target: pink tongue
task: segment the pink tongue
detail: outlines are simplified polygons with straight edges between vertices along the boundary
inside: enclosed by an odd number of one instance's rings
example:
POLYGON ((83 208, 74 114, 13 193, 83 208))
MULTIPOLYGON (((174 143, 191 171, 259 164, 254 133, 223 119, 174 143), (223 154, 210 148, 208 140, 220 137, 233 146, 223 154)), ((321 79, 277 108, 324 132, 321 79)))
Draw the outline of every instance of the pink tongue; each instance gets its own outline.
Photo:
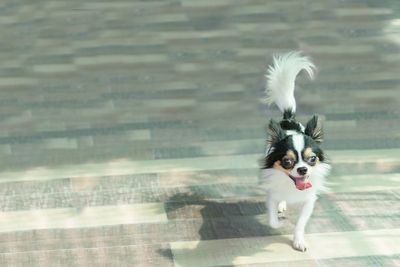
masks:
POLYGON ((307 182, 305 182, 306 178, 297 178, 295 179, 296 183, 296 187, 297 189, 302 190, 312 187, 311 183, 307 182))

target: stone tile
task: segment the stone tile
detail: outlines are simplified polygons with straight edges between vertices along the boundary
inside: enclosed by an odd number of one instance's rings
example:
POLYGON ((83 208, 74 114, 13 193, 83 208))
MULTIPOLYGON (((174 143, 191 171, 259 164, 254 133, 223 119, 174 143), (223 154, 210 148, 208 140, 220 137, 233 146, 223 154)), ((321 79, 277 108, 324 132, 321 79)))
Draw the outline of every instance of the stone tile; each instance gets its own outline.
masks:
POLYGON ((79 66, 91 65, 112 64, 132 64, 155 63, 164 62, 168 59, 164 55, 160 54, 156 55, 154 54, 152 55, 130 55, 132 56, 124 55, 123 56, 117 55, 105 55, 93 57, 79 57, 74 60, 74 63, 79 66))
POLYGON ((41 210, 29 210, 23 211, 3 212, 0 217, 1 225, 0 232, 24 231, 36 229, 63 228, 70 228, 93 227, 104 225, 112 225, 138 223, 145 223, 166 221, 166 215, 162 204, 149 204, 127 205, 88 207, 78 209, 72 208, 45 209, 41 210))
POLYGON ((151 132, 148 130, 142 129, 144 130, 139 130, 127 131, 126 134, 127 135, 129 140, 134 140, 132 141, 139 140, 150 140, 151 138, 151 132))
POLYGON ((371 192, 379 190, 391 190, 399 188, 400 175, 397 173, 392 173, 380 174, 374 173, 376 174, 368 174, 350 175, 336 176, 329 178, 332 182, 330 188, 335 192, 371 192))
POLYGON ((73 72, 77 71, 77 67, 75 65, 71 64, 48 64, 44 65, 35 65, 33 69, 36 72, 49 74, 58 73, 66 73, 73 72))
POLYGON ((127 187, 119 187, 106 189, 102 189, 97 180, 89 177, 86 182, 82 182, 76 185, 77 189, 73 192, 67 191, 48 194, 44 193, 15 195, 16 196, 4 196, 0 197, 1 201, 0 209, 4 211, 38 209, 65 208, 72 207, 81 208, 89 206, 101 206, 106 205, 129 204, 152 203, 161 203, 177 196, 187 196, 192 194, 202 199, 225 200, 231 200, 237 198, 253 198, 262 197, 255 187, 250 185, 236 185, 232 186, 224 184, 220 185, 207 185, 192 187, 155 188, 149 187, 134 189, 127 187))
POLYGON ((388 256, 373 255, 369 256, 351 257, 338 258, 318 260, 317 263, 318 261, 319 266, 327 267, 328 266, 336 266, 334 265, 339 264, 342 266, 366 266, 364 267, 371 266, 388 266, 392 265, 395 266, 398 261, 398 256, 397 258, 394 254, 393 256, 388 256))
POLYGON ((12 154, 12 150, 10 145, 0 145, 0 154, 3 155, 7 154, 8 155, 12 154))
POLYGON ((77 139, 77 143, 79 148, 92 147, 94 144, 93 137, 91 136, 87 136, 85 137, 81 137, 77 139))
POLYGON ((335 9, 334 13, 340 17, 351 16, 356 16, 375 15, 381 15, 392 14, 393 12, 391 9, 387 8, 374 8, 368 7, 370 8, 349 8, 351 9, 345 8, 339 8, 335 9))
POLYGON ((303 253, 293 250, 291 246, 291 237, 285 235, 260 238, 232 239, 205 241, 179 242, 175 242, 171 244, 172 251, 176 266, 214 266, 238 264, 245 264, 270 263, 289 261, 298 261, 318 259, 326 259, 342 257, 361 256, 367 256, 372 254, 385 255, 390 255, 398 253, 395 244, 398 238, 392 235, 399 229, 391 229, 387 230, 380 230, 331 233, 311 234, 306 235, 306 239, 310 245, 310 249, 303 253), (340 249, 329 250, 325 247, 333 247, 340 248, 340 249), (385 242, 389 242, 384 246, 381 245, 385 242), (387 246, 392 243, 395 246, 387 246))
POLYGON ((50 131, 59 131, 66 130, 66 126, 64 122, 53 122, 51 123, 47 122, 43 122, 45 123, 37 124, 36 126, 36 130, 39 132, 45 131, 43 132, 50 131))
POLYGON ((233 266, 248 267, 263 267, 261 266, 270 267, 275 267, 273 266, 282 267, 298 267, 296 266, 302 267, 306 267, 310 266, 311 267, 315 267, 320 266, 318 261, 314 260, 299 260, 297 261, 293 261, 277 262, 267 263, 267 262, 252 264, 242 264, 238 265, 236 264, 233 266))
POLYGON ((50 149, 77 149, 78 146, 77 141, 76 139, 58 138, 52 138, 54 139, 49 139, 45 140, 45 148, 50 149))
POLYGON ((211 184, 217 184, 230 183, 234 184, 239 183, 257 183, 258 179, 258 170, 252 169, 238 169, 232 170, 228 169, 222 170, 216 170, 194 171, 170 171, 159 173, 161 187, 172 186, 181 186, 211 184))
POLYGON ((137 175, 110 176, 100 177, 96 177, 90 176, 86 177, 82 177, 79 179, 72 179, 71 181, 72 189, 75 191, 89 191, 87 190, 96 191, 100 191, 105 190, 126 188, 133 189, 149 188, 153 188, 159 186, 159 179, 157 174, 141 174, 137 175))
POLYGON ((161 245, 135 246, 95 247, 97 248, 79 248, 67 250, 49 250, 38 253, 37 251, 31 251, 24 253, 9 253, 0 255, 0 261, 6 265, 14 265, 18 266, 31 265, 39 265, 43 266, 58 265, 79 266, 83 265, 88 266, 121 266, 126 265, 141 266, 149 264, 149 259, 151 259, 151 264, 158 266, 174 266, 170 252, 168 252, 169 248, 167 244, 161 245), (160 254, 159 251, 163 251, 164 255, 160 254))
POLYGON ((203 156, 199 147, 170 147, 166 148, 154 148, 153 151, 154 159, 158 160, 159 159, 180 158, 178 159, 189 157, 196 157, 203 156))
POLYGON ((4 242, 0 245, 2 249, 3 253, 19 253, 28 252, 34 250, 38 253, 41 251, 54 250, 67 250, 83 248, 130 246, 165 244, 172 240, 199 240, 198 230, 202 228, 203 221, 197 220, 157 222, 138 224, 104 225, 96 227, 76 228, 42 229, 37 229, 30 231, 0 233, 1 237, 4 242))
POLYGON ((51 181, 36 181, 14 182, 4 183, 0 188, 0 194, 2 197, 7 196, 13 196, 27 194, 25 195, 36 194, 47 194, 45 193, 52 194, 58 192, 67 192, 71 191, 71 180, 67 178, 63 179, 59 179, 51 181))
POLYGON ((37 84, 38 80, 33 78, 27 78, 23 77, 17 78, 18 77, 12 78, 6 77, 8 78, 0 78, 0 86, 4 87, 9 86, 32 86, 37 84))

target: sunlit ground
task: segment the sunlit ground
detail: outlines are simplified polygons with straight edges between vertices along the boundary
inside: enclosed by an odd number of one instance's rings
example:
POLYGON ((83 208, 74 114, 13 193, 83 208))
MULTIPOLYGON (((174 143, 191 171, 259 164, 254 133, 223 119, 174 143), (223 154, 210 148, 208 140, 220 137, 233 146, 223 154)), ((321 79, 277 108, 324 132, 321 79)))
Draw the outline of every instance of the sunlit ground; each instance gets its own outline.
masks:
POLYGON ((27 1, 23 2, 3 1, 0 5, 0 158, 0 266, 316 266, 400 266, 400 126, 399 61, 400 6, 397 1, 235 1, 168 1, 27 1), (290 244, 299 206, 289 206, 286 215, 288 223, 279 229, 269 228, 264 201, 265 193, 258 187, 259 161, 264 154, 267 122, 272 118, 279 119, 281 115, 276 108, 263 106, 264 73, 273 53, 289 51, 300 48, 311 56, 318 68, 318 74, 314 82, 299 76, 296 92, 299 120, 305 122, 316 112, 323 118, 325 134, 324 148, 333 166, 329 181, 330 192, 321 195, 307 228, 305 237, 310 249, 303 253, 293 250, 290 244))

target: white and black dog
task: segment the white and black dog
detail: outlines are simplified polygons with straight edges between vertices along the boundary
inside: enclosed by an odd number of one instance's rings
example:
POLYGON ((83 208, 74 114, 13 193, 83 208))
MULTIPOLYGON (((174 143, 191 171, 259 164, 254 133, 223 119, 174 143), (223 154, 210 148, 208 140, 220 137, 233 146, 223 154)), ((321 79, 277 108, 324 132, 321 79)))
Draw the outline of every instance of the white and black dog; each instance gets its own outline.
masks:
POLYGON ((268 129, 269 137, 265 156, 263 163, 260 181, 262 186, 268 191, 267 204, 269 212, 269 223, 271 227, 276 228, 282 226, 284 220, 278 218, 278 212, 286 211, 286 203, 302 203, 302 207, 295 227, 293 245, 295 249, 302 251, 307 250, 307 245, 304 239, 304 229, 312 213, 318 194, 325 189, 325 178, 330 170, 330 166, 327 162, 326 156, 319 146, 322 141, 323 134, 320 120, 315 114, 308 122, 305 127, 295 119, 296 105, 294 96, 295 78, 304 69, 312 80, 315 67, 308 57, 303 56, 301 52, 296 51, 274 56, 273 63, 268 69, 266 77, 267 81, 266 92, 267 96, 266 103, 275 103, 283 114, 283 118, 279 123, 271 119, 268 129))

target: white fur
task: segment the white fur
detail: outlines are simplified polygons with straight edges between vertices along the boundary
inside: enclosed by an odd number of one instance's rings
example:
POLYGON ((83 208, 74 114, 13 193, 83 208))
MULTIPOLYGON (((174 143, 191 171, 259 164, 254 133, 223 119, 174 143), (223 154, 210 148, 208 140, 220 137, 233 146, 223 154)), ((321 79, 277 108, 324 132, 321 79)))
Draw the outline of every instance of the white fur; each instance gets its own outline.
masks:
POLYGON ((294 51, 281 55, 277 55, 273 57, 273 65, 268 66, 267 74, 265 75, 267 79, 266 93, 267 97, 264 101, 269 104, 275 103, 281 111, 291 109, 294 113, 296 110, 296 102, 294 96, 295 80, 300 71, 304 69, 308 74, 311 79, 313 79, 315 66, 306 56, 302 56, 300 51, 294 51))
POLYGON ((291 179, 284 173, 274 168, 263 169, 260 181, 262 187, 268 191, 268 196, 267 205, 269 213, 269 223, 272 228, 280 228, 286 221, 278 219, 278 212, 282 212, 286 210, 286 203, 303 203, 295 228, 293 242, 293 247, 298 250, 303 251, 307 250, 307 244, 304 239, 304 230, 308 220, 312 213, 315 201, 316 201, 318 194, 326 190, 325 183, 325 178, 330 170, 330 165, 326 163, 321 163, 313 167, 312 172, 309 177, 312 187, 302 191, 298 190, 291 179))
POLYGON ((278 208, 278 213, 284 213, 282 212, 286 211, 287 207, 286 201, 281 201, 280 203, 279 201, 278 208))
MULTIPOLYGON (((301 152, 304 148, 304 138, 302 134, 294 134, 292 135, 293 143, 294 147, 296 151, 301 152)), ((299 157, 299 160, 301 160, 301 157, 299 157)))
MULTIPOLYGON (((320 163, 314 166, 308 166, 299 154, 299 160, 291 171, 291 176, 298 176, 297 172, 297 168, 307 166, 308 170, 307 174, 312 187, 302 191, 297 189, 294 183, 286 173, 274 168, 263 169, 260 179, 260 186, 268 191, 268 196, 267 205, 269 213, 269 222, 271 227, 276 228, 281 227, 285 221, 278 218, 278 212, 282 212, 286 210, 286 203, 303 203, 296 225, 294 233, 293 246, 296 250, 305 251, 307 248, 307 244, 304 239, 304 229, 312 213, 314 205, 319 193, 326 190, 325 183, 325 178, 328 174, 330 170, 330 165, 326 163, 320 163)), ((268 68, 266 93, 267 97, 266 102, 270 104, 274 102, 283 113, 286 109, 295 112, 296 108, 296 102, 294 96, 295 79, 299 72, 304 69, 312 80, 315 67, 308 57, 302 56, 300 52, 296 51, 274 57, 274 64, 268 68)), ((295 131, 286 131, 286 135, 292 135, 293 143, 296 150, 300 153, 304 147, 304 139, 303 135, 295 131)), ((273 153, 273 148, 268 144, 266 154, 273 153)), ((302 125, 300 130, 305 131, 302 125)))

